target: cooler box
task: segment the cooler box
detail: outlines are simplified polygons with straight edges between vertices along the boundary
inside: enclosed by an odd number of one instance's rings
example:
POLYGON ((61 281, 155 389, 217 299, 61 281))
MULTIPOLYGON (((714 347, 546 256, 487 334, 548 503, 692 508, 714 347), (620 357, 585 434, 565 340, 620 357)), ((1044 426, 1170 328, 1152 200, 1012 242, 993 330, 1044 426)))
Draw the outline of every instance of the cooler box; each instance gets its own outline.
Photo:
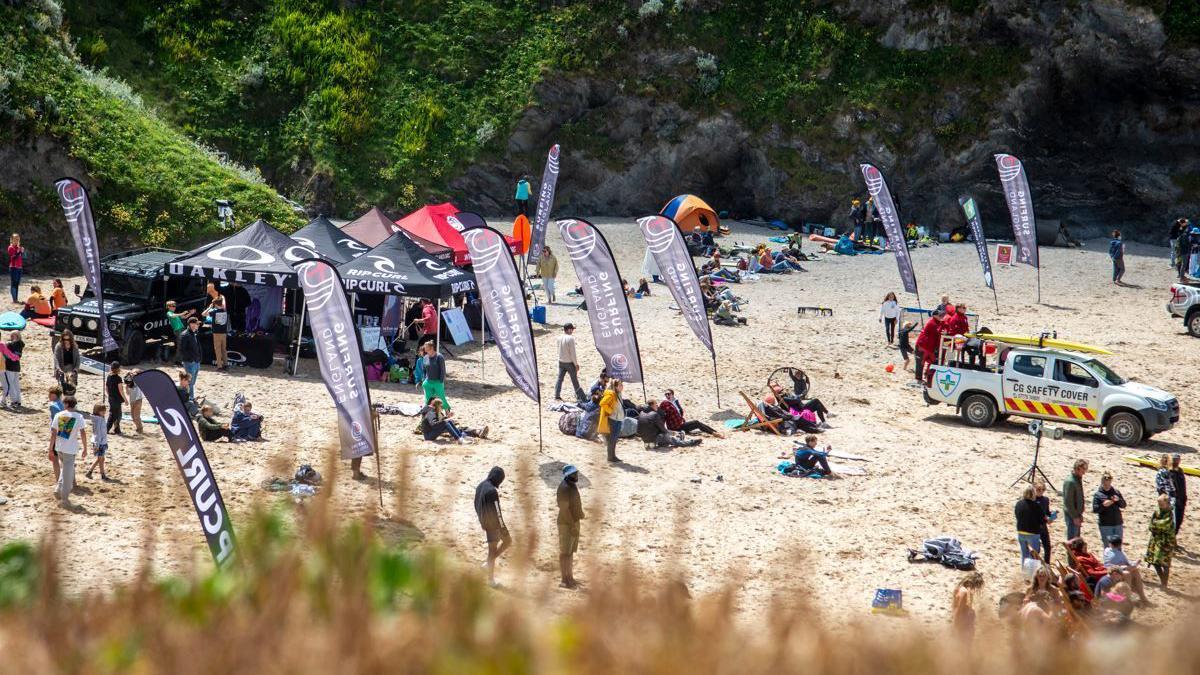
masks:
POLYGON ((530 312, 531 321, 537 323, 545 325, 546 323, 546 307, 541 305, 535 305, 530 312))

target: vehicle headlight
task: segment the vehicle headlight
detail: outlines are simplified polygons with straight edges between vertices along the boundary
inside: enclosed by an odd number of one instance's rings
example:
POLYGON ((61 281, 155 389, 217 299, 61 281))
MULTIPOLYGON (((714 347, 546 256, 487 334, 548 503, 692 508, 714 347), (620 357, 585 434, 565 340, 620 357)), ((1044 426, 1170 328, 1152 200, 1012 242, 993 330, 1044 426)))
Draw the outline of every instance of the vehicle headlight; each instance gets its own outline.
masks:
POLYGON ((71 324, 74 328, 79 329, 82 325, 82 320, 77 316, 71 318, 71 324))
POLYGON ((1163 412, 1169 410, 1169 405, 1167 402, 1154 399, 1148 399, 1152 407, 1156 410, 1163 412))
POLYGON ((97 320, 93 319, 88 319, 86 323, 86 328, 92 331, 96 330, 98 326, 97 320))

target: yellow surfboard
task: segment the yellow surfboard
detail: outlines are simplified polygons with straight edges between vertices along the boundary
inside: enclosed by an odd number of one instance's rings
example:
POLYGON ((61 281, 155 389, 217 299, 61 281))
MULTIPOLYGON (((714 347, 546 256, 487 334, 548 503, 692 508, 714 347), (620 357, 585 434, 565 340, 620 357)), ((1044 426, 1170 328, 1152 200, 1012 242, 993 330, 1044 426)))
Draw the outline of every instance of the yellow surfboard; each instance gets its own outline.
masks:
MULTIPOLYGON (((1146 467, 1155 469, 1159 468, 1159 462, 1157 457, 1145 454, 1140 455, 1136 454, 1123 455, 1123 457, 1126 461, 1146 467)), ((1200 476, 1200 468, 1181 464, 1180 468, 1185 474, 1193 476, 1200 476)))
POLYGON ((988 334, 974 334, 967 336, 990 340, 1007 344, 1026 346, 1037 346, 1104 355, 1112 355, 1111 351, 1103 348, 1091 345, 1048 337, 1010 335, 1004 334, 988 334))

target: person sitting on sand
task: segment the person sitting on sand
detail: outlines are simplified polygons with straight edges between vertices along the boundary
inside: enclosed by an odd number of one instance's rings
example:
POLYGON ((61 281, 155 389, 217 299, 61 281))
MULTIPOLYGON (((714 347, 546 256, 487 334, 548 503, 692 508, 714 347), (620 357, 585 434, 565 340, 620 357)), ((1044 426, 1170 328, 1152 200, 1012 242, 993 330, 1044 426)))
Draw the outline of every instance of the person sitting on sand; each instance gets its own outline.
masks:
POLYGON ((602 369, 596 381, 589 387, 589 396, 593 397, 598 394, 602 395, 607 388, 610 378, 606 369, 602 369))
POLYGON ((48 299, 42 294, 40 286, 35 285, 30 287, 31 292, 27 299, 21 312, 21 316, 27 319, 49 317, 52 312, 52 307, 48 299))
POLYGON ((641 278, 639 278, 639 283, 634 295, 639 295, 643 297, 651 297, 651 291, 650 286, 645 277, 641 278))
POLYGON ((470 437, 486 438, 489 432, 489 426, 478 431, 468 428, 460 428, 451 418, 453 413, 445 410, 440 399, 433 399, 419 411, 421 432, 425 440, 432 441, 437 439, 444 434, 448 434, 460 444, 466 443, 465 438, 470 437))
POLYGON ((826 445, 824 451, 817 449, 818 436, 811 434, 805 435, 804 444, 795 449, 794 458, 795 465, 794 470, 798 470, 806 475, 814 473, 830 477, 833 473, 828 463, 828 456, 832 449, 830 445, 826 445))
POLYGON ((647 447, 682 447, 698 445, 701 439, 689 439, 681 433, 672 433, 663 420, 663 416, 658 412, 659 405, 657 401, 652 400, 648 401, 648 410, 637 413, 637 434, 647 447))
POLYGON ((744 317, 738 317, 733 314, 734 311, 732 303, 728 300, 722 300, 718 306, 713 316, 713 322, 719 325, 732 326, 747 325, 747 319, 744 317))
POLYGON ((689 433, 695 431, 706 433, 719 438, 724 437, 711 427, 698 420, 691 420, 685 421, 680 408, 671 401, 663 401, 657 405, 656 409, 668 429, 676 432, 689 433))
POLYGON ((787 394, 780 384, 772 384, 771 389, 777 401, 781 401, 789 408, 796 411, 811 411, 816 417, 819 424, 826 428, 829 427, 827 419, 831 412, 820 400, 815 398, 805 401, 802 397, 792 394, 787 394))
POLYGON ((1103 553, 1103 562, 1109 573, 1097 583, 1097 593, 1111 586, 1123 583, 1127 584, 1138 596, 1143 604, 1148 602, 1139 568, 1141 560, 1132 564, 1122 549, 1123 541, 1121 535, 1110 536, 1103 553))
POLYGON ((262 415, 252 412, 252 405, 250 401, 244 400, 240 408, 233 413, 230 427, 232 440, 236 442, 245 441, 263 441, 261 430, 263 419, 262 415))
POLYGON ((230 441, 232 440, 229 425, 221 423, 215 419, 213 406, 206 404, 200 408, 200 415, 197 420, 198 430, 203 441, 217 441, 223 439, 230 441))
POLYGON ((1085 541, 1080 537, 1076 537, 1063 544, 1069 549, 1069 556, 1072 561, 1072 568, 1083 576, 1090 589, 1094 589, 1101 579, 1108 575, 1108 570, 1101 561, 1089 552, 1085 541))

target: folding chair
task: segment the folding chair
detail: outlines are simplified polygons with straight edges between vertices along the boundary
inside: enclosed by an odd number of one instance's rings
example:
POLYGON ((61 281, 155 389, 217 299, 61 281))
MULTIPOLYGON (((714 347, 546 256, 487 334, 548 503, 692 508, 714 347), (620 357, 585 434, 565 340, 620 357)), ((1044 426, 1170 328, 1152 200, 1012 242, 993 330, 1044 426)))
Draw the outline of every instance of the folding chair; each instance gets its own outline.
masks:
POLYGON ((752 429, 759 429, 768 428, 777 435, 783 435, 777 427, 783 420, 775 420, 769 419, 760 411, 755 403, 743 392, 739 391, 750 411, 744 418, 741 425, 737 428, 744 431, 752 429))

